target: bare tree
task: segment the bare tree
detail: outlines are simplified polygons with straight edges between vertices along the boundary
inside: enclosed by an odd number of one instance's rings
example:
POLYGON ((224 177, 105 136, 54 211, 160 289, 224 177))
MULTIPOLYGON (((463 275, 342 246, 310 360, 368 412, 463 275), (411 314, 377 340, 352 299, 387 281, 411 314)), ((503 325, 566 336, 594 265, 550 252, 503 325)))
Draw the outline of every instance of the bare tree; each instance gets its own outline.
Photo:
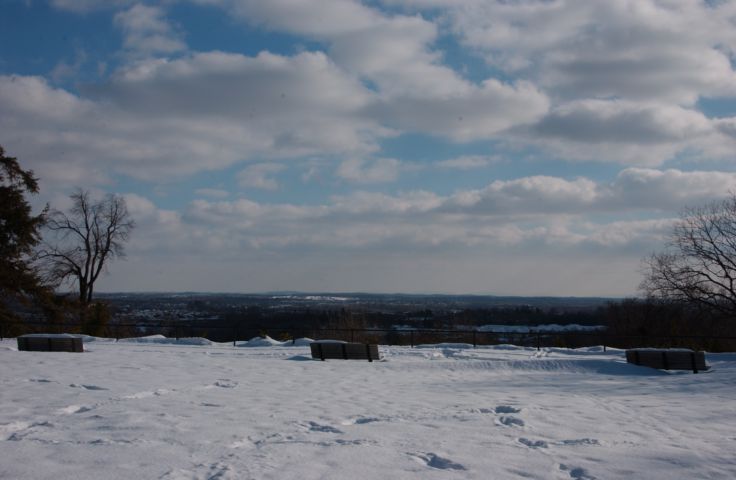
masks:
POLYGON ((645 262, 645 277, 640 287, 647 295, 695 304, 728 316, 736 316, 736 194, 732 194, 729 198, 703 206, 684 210, 672 231, 667 245, 664 251, 651 255, 645 262))
POLYGON ((82 307, 88 306, 92 301, 95 284, 101 273, 112 259, 124 256, 124 245, 135 225, 129 214, 124 198, 113 194, 106 195, 102 200, 96 201, 91 200, 89 191, 78 190, 69 197, 73 200, 73 205, 68 214, 54 209, 49 215, 46 227, 50 234, 40 254, 44 260, 49 281, 59 284, 66 282, 76 283, 78 287, 79 301, 82 307))

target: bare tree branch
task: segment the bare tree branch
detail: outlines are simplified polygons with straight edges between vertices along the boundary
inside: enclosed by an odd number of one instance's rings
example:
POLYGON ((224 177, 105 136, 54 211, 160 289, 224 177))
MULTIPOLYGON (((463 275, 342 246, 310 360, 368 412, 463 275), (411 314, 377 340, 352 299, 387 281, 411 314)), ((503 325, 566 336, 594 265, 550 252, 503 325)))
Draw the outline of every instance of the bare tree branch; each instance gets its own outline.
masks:
POLYGON ((648 296, 657 297, 698 304, 730 316, 736 316, 736 194, 732 194, 728 199, 703 206, 684 210, 673 229, 666 249, 662 252, 654 254, 645 260, 645 277, 640 287, 648 296))
POLYGON ((70 196, 74 203, 68 214, 57 210, 50 212, 47 227, 51 238, 45 242, 38 255, 43 262, 47 279, 58 285, 66 282, 77 283, 80 303, 84 306, 89 305, 92 301, 95 283, 110 261, 125 256, 124 245, 135 225, 129 214, 124 198, 116 195, 109 194, 97 202, 91 200, 89 192, 80 189, 70 196))

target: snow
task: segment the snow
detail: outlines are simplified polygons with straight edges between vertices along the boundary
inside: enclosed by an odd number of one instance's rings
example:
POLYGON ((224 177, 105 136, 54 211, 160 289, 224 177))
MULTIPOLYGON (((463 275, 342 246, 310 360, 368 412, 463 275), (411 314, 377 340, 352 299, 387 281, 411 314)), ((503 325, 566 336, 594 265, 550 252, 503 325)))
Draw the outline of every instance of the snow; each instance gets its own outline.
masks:
POLYGON ((0 343, 0 478, 150 479, 446 479, 607 479, 736 478, 736 354, 708 354, 709 373, 667 372, 626 364, 622 351, 596 347, 574 350, 502 346, 478 348, 449 344, 419 348, 381 346, 382 361, 310 361, 308 347, 260 339, 274 346, 235 348, 230 345, 150 337, 147 341, 113 341, 101 339, 85 343, 86 353, 17 352, 14 338, 0 343))
POLYGON ((287 342, 282 342, 275 340, 270 337, 266 336, 267 337, 255 337, 251 339, 246 342, 237 343, 237 346, 244 347, 263 347, 278 346, 282 346, 287 342))

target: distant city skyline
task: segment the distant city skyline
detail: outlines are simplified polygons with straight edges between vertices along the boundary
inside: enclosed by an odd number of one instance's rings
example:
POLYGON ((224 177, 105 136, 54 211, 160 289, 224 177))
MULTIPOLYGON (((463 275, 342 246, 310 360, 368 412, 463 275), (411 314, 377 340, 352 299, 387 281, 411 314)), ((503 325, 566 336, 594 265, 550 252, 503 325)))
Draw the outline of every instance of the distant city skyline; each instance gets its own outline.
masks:
POLYGON ((661 247, 679 211, 736 193, 736 1, 570 0, 504 2, 485 0, 159 0, 5 0, 0 7, 0 145, 41 179, 35 207, 69 208, 68 194, 76 187, 123 195, 138 225, 127 246, 128 258, 111 263, 98 291, 296 292, 391 292, 538 296, 619 297, 637 294, 641 259, 661 247))

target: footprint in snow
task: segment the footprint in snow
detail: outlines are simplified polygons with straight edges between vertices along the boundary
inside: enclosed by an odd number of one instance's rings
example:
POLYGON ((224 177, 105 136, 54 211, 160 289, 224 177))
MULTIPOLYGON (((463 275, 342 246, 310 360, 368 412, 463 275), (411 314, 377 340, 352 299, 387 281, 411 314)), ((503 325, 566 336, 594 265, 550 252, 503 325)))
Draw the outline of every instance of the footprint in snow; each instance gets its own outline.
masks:
POLYGON ((419 462, 431 468, 443 470, 466 470, 466 468, 461 464, 452 461, 446 458, 441 457, 433 453, 409 453, 409 455, 419 462))
POLYGON ((38 427, 53 428, 53 424, 43 421, 45 422, 26 423, 28 422, 15 422, 8 424, 0 425, 0 433, 9 434, 5 439, 7 441, 21 441, 27 436, 34 433, 38 430, 38 427))
POLYGON ((138 392, 133 394, 120 397, 121 400, 138 400, 152 397, 157 396, 161 396, 166 395, 173 392, 172 390, 164 389, 158 389, 154 391, 146 391, 138 392))
POLYGON ((23 431, 31 427, 31 424, 27 422, 14 422, 6 424, 0 424, 0 434, 4 435, 8 435, 4 440, 9 440, 13 439, 15 434, 19 432, 23 431))
POLYGON ((328 425, 322 425, 311 421, 304 425, 310 431, 314 432, 331 433, 344 433, 338 429, 328 425))
POLYGON ((374 417, 357 417, 359 418, 345 420, 341 423, 346 426, 353 425, 359 425, 372 423, 381 421, 381 419, 374 417))
POLYGON ((597 439, 591 438, 583 438, 581 439, 577 439, 563 440, 557 443, 560 445, 568 446, 589 445, 600 445, 600 443, 597 439))
POLYGON ((170 470, 158 478, 160 480, 189 480, 195 478, 205 478, 209 480, 224 480, 241 478, 230 466, 219 463, 215 463, 210 465, 201 464, 194 465, 195 471, 184 469, 178 469, 170 470))
POLYGON ((57 414, 62 415, 68 415, 73 414, 84 413, 93 410, 93 407, 89 406, 71 405, 57 410, 57 414))
POLYGON ((108 390, 107 388, 101 387, 95 385, 75 384, 70 384, 69 386, 73 388, 78 388, 86 390, 108 390))
POLYGON ((592 475, 585 469, 581 467, 574 467, 563 464, 560 464, 559 467, 560 470, 568 473, 571 479, 578 480, 596 480, 596 477, 592 475))
POLYGON ((522 437, 517 439, 518 442, 530 448, 548 448, 548 444, 546 441, 540 440, 532 440, 525 438, 522 437))
POLYGON ((231 379, 218 379, 214 384, 214 386, 222 388, 235 388, 239 385, 238 382, 230 380, 231 379))
POLYGON ((506 426, 512 427, 516 426, 517 427, 522 427, 526 424, 523 420, 515 417, 507 416, 503 416, 498 419, 499 424, 506 426))
POLYGON ((505 405, 500 405, 496 407, 495 408, 495 413, 498 414, 507 414, 520 413, 521 409, 513 406, 505 405))

